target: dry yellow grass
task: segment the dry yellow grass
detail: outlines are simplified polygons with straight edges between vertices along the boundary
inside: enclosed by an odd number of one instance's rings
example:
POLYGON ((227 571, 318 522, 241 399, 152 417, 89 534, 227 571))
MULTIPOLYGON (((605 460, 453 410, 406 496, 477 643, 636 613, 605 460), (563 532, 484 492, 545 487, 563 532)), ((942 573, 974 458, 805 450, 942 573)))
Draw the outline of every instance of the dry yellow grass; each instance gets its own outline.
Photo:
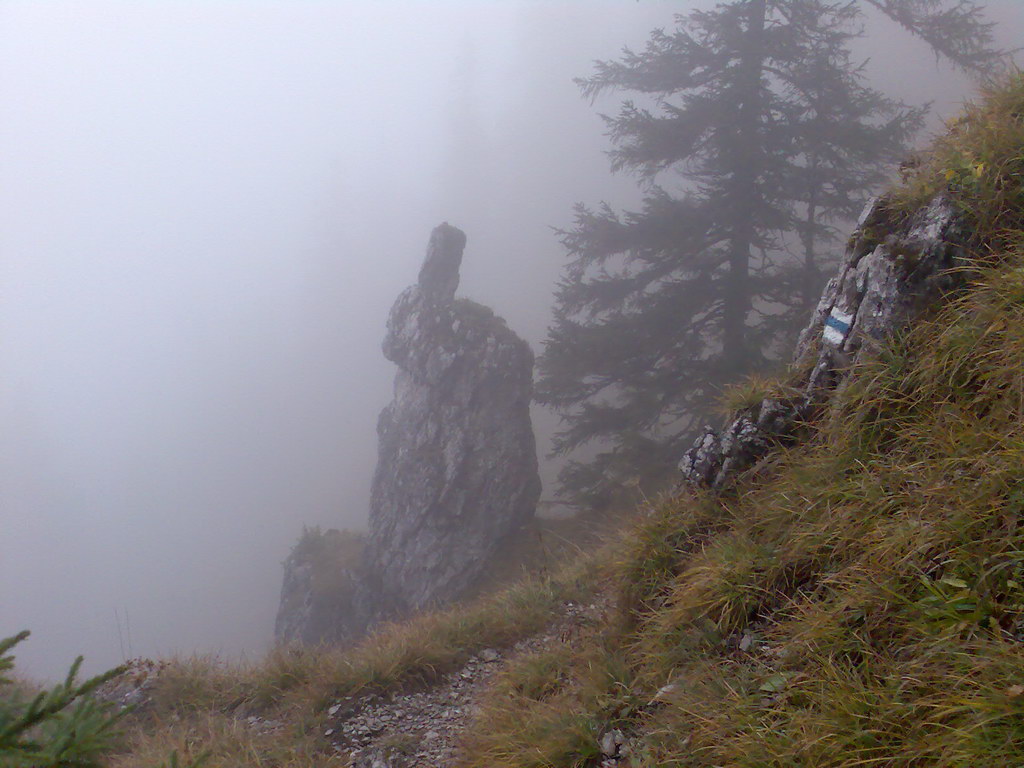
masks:
POLYGON ((347 765, 322 735, 323 710, 340 697, 425 686, 463 664, 472 655, 485 647, 504 647, 547 626, 564 600, 581 600, 600 586, 603 571, 600 556, 582 557, 552 574, 526 579, 504 590, 465 604, 386 626, 352 649, 277 649, 257 664, 228 664, 208 656, 171 660, 160 672, 148 694, 152 702, 128 719, 123 749, 111 759, 111 768, 164 768, 173 753, 182 767, 203 756, 206 768, 254 766, 261 768, 309 768, 347 765))

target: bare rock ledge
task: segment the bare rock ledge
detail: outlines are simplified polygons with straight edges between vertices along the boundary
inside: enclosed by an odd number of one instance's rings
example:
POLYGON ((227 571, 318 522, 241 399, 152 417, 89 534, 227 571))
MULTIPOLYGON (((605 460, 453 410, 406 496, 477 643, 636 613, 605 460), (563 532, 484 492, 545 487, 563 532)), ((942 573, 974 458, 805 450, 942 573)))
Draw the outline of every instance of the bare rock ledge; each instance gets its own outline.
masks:
POLYGON ((775 446, 791 440, 798 428, 842 385, 851 366, 878 347, 879 340, 906 326, 938 297, 962 284, 964 278, 952 269, 966 263, 968 235, 961 212, 947 194, 940 194, 908 217, 896 214, 888 197, 877 198, 866 207, 835 277, 828 282, 810 322, 800 336, 794 355, 794 370, 805 372, 794 383, 796 395, 784 399, 768 398, 735 414, 722 431, 706 426, 692 448, 683 457, 679 465, 684 485, 720 489, 763 457, 775 446))

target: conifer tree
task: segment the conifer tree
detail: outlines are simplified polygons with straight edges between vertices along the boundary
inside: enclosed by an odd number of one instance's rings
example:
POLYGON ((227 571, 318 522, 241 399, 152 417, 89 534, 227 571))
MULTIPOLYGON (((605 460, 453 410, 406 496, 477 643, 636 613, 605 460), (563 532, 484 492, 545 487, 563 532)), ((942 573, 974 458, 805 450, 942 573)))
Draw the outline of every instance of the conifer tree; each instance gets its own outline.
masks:
MULTIPOLYGON (((576 205, 574 226, 559 233, 570 260, 556 293, 554 319, 539 362, 538 401, 561 412, 566 426, 555 439, 554 453, 563 456, 589 444, 598 451, 589 462, 569 461, 560 478, 569 500, 590 506, 607 503, 610 490, 636 482, 650 490, 664 483, 722 385, 779 360, 821 288, 823 256, 884 176, 884 169, 905 153, 909 139, 922 122, 923 110, 891 100, 867 84, 863 67, 854 60, 850 45, 862 34, 862 4, 830 0, 735 0, 678 18, 674 31, 655 30, 641 53, 626 49, 619 60, 598 63, 592 76, 578 81, 584 95, 592 98, 607 91, 633 92, 644 101, 625 100, 616 116, 605 117, 612 144, 612 170, 635 173, 646 194, 639 210, 619 214, 607 206, 576 205)), ((869 0, 870 4, 965 69, 990 66, 998 57, 975 3, 963 0, 869 0)))

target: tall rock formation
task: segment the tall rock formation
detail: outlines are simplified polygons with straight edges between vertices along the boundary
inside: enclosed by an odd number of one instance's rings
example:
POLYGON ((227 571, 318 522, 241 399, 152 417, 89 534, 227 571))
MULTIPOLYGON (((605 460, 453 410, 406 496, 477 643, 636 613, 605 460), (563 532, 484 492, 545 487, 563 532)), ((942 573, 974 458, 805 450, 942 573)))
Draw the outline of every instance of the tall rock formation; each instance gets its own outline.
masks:
POLYGON ((679 464, 685 484, 719 489, 767 454, 773 446, 790 441, 796 432, 846 379, 855 362, 878 347, 876 342, 910 322, 919 311, 933 304, 939 295, 962 284, 964 276, 953 269, 966 263, 968 234, 962 211, 944 192, 908 216, 895 209, 892 200, 884 196, 868 205, 849 244, 836 276, 827 285, 807 328, 801 333, 794 356, 794 370, 799 372, 792 386, 796 394, 786 397, 769 397, 736 413, 722 431, 707 427, 679 464))
POLYGON ((368 566, 376 591, 388 611, 407 612, 458 597, 478 578, 502 540, 534 515, 541 489, 529 407, 532 395, 533 356, 527 344, 487 307, 455 296, 466 235, 444 223, 433 231, 418 282, 399 296, 390 313, 383 348, 385 356, 398 366, 393 400, 381 414, 378 424, 378 460, 371 495, 368 566))
POLYGON ((433 230, 417 284, 402 292, 392 307, 383 344, 384 355, 398 366, 392 400, 378 420, 378 463, 373 480, 367 541, 356 566, 345 569, 340 599, 326 599, 313 588, 318 581, 310 547, 297 548, 287 563, 276 632, 278 641, 344 641, 358 636, 380 619, 400 616, 458 598, 480 577, 504 540, 533 516, 541 491, 534 436, 529 411, 532 394, 533 355, 527 344, 487 307, 455 296, 466 238, 460 230, 445 223, 433 230))

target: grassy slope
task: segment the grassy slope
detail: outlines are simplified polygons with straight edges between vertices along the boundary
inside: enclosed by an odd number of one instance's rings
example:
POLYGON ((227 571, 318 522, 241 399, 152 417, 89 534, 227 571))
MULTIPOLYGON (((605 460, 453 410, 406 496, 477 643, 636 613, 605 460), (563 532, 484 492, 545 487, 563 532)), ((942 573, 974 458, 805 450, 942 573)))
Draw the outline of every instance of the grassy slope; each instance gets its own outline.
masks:
POLYGON ((576 648, 559 648, 510 669, 492 693, 470 737, 469 767, 596 765, 599 735, 614 727, 632 737, 634 766, 1024 766, 1024 191, 1024 82, 1019 78, 990 93, 938 142, 914 177, 894 194, 907 210, 945 188, 952 189, 978 229, 977 262, 968 290, 889 344, 813 427, 809 442, 785 452, 722 498, 688 494, 659 504, 629 539, 619 568, 620 616, 576 648))

